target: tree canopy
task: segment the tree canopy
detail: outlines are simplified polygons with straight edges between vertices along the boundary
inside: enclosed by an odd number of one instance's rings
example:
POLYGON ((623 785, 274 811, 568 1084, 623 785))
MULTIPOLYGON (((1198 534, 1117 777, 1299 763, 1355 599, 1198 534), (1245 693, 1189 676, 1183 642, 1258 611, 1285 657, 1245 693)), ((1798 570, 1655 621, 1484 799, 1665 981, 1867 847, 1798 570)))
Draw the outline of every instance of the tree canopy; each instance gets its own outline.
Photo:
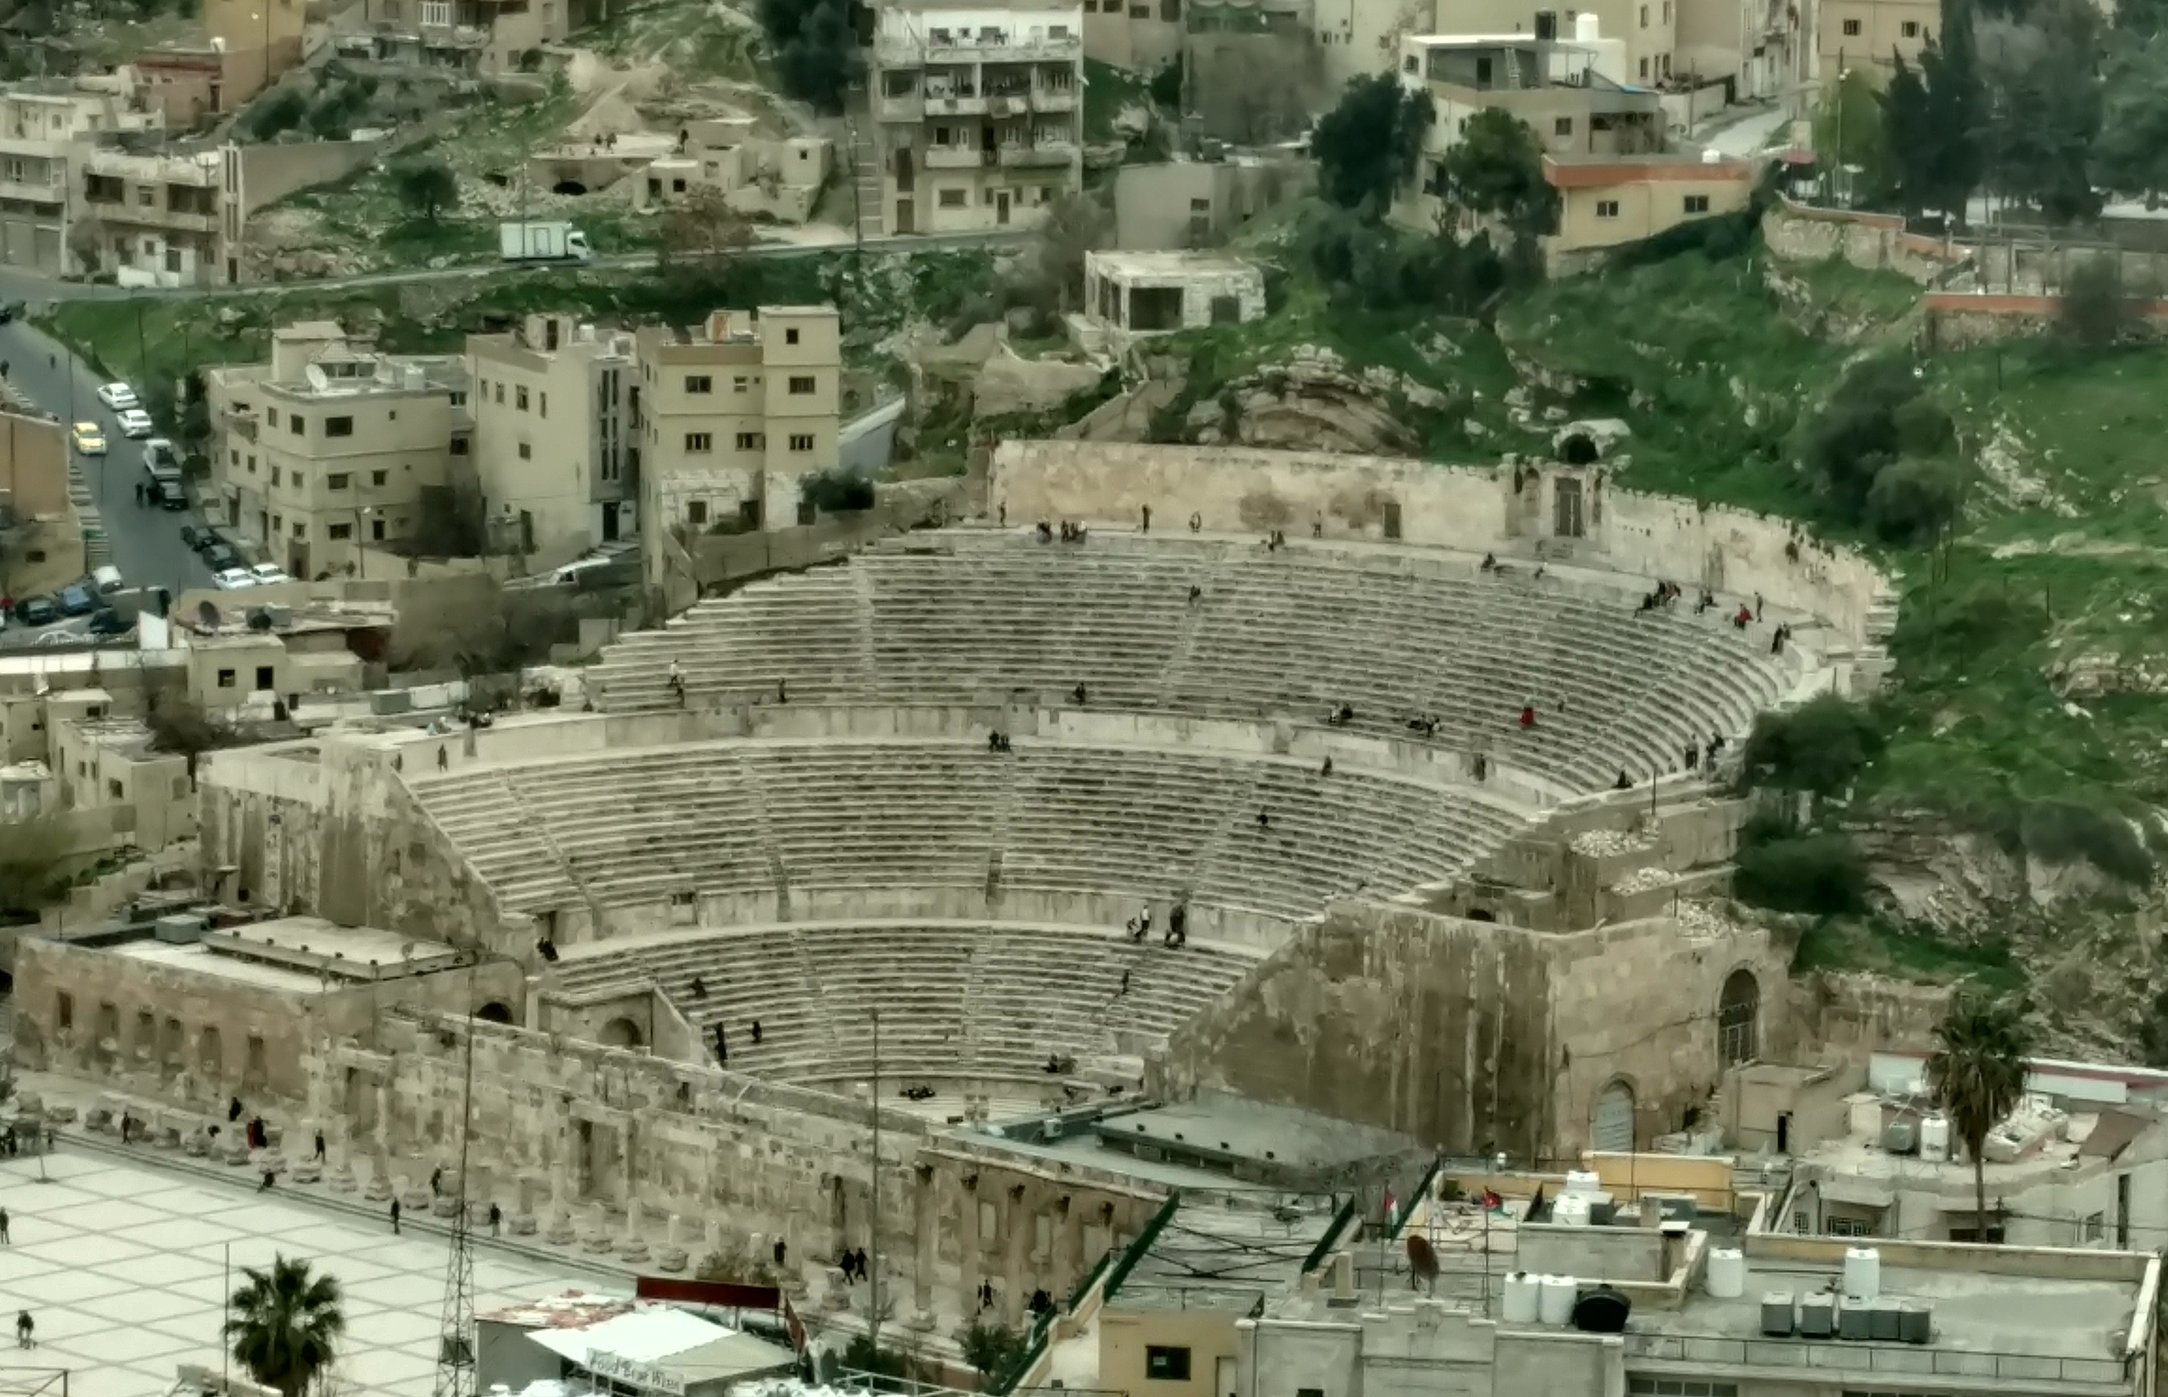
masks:
POLYGON ((394 167, 391 176, 395 192, 401 203, 417 216, 431 223, 435 223, 446 209, 456 209, 459 197, 456 179, 449 167, 442 160, 420 159, 394 167))
POLYGON ((1406 91, 1391 72, 1351 78, 1337 106, 1319 120, 1312 137, 1312 153, 1319 167, 1319 189, 1332 203, 1380 218, 1389 208, 1396 189, 1413 175, 1424 137, 1435 117, 1428 95, 1406 91))
POLYGON ((2112 189, 2143 196, 2149 208, 2158 207, 2162 190, 2168 189, 2168 33, 2152 33, 2140 44, 2125 43, 2107 60, 2100 139, 2094 154, 2100 179, 2112 189))
POLYGON ((863 66, 847 0, 759 0, 757 15, 771 49, 775 76, 787 96, 812 104, 819 111, 832 114, 842 110, 846 93, 862 73, 863 66))
POLYGON ((1440 165, 1445 197, 1450 204, 1479 216, 1497 218, 1516 239, 1524 241, 1557 232, 1561 197, 1543 176, 1541 141, 1530 126, 1502 108, 1484 108, 1471 117, 1440 165))
POLYGON ((1935 1031, 1936 1046, 1926 1062, 1926 1082, 1973 1160, 1975 1180, 1977 1240, 1987 1240, 1986 1192, 1984 1185, 1984 1144, 1990 1131, 2010 1112, 2022 1095, 2026 1079, 2026 1060, 2032 1049, 2033 1035, 2025 1019, 2026 1007, 2022 1001, 1990 997, 1969 987, 1952 996, 1935 1031))
POLYGON ((224 1330, 234 1358, 257 1382, 276 1389, 286 1397, 298 1397, 331 1367, 346 1328, 340 1283, 332 1276, 312 1274, 308 1261, 276 1255, 270 1269, 244 1268, 244 1282, 234 1292, 224 1330))

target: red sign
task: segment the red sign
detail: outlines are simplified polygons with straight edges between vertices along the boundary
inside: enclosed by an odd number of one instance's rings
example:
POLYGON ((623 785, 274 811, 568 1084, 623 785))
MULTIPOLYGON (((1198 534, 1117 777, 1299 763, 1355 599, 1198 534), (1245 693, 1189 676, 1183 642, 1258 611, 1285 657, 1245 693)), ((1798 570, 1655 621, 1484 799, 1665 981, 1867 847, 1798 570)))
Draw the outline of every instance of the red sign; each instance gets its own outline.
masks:
POLYGON ((782 1306, 782 1292, 776 1287, 648 1275, 642 1275, 636 1279, 636 1298, 643 1300, 746 1309, 774 1310, 782 1306))

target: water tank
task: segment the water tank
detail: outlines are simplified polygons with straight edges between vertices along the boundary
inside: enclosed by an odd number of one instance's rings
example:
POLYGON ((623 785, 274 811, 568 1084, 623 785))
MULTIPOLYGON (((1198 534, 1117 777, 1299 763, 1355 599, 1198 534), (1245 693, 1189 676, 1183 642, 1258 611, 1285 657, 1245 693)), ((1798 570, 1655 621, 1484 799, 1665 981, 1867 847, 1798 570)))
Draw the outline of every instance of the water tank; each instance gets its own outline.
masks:
POLYGON ((1573 1309, 1572 1325, 1581 1332, 1599 1334, 1623 1334, 1631 1309, 1631 1302, 1624 1294, 1608 1286, 1600 1286, 1579 1297, 1573 1309))
POLYGON ((1869 1310, 1870 1337, 1876 1342, 1897 1342, 1900 1338, 1900 1302, 1891 1298, 1883 1297, 1871 1302, 1869 1310))
POLYGON ((1940 1115, 1930 1115, 1921 1120, 1919 1134, 1919 1153, 1921 1160, 1929 1162, 1946 1162, 1950 1157, 1950 1126, 1947 1118, 1940 1115))
POLYGON ((1574 1278, 1567 1276, 1545 1276, 1540 1278, 1539 1319, 1544 1325, 1563 1326, 1570 1322, 1579 1289, 1574 1278))
POLYGON ((1896 1155, 1907 1155, 1914 1152, 1917 1142, 1917 1123, 1910 1119, 1900 1119, 1891 1122, 1884 1128, 1882 1146, 1886 1152, 1896 1155))
POLYGON ((1799 1311, 1799 1334, 1806 1338, 1830 1338, 1835 1332, 1835 1314, 1834 1297, 1826 1292, 1817 1292, 1802 1296, 1799 1311))
POLYGON ((1898 1321, 1900 1340, 1910 1344, 1925 1344, 1931 1341, 1932 1333, 1931 1308, 1923 1302, 1900 1302, 1898 1321))
POLYGON ((1746 1265, 1742 1249, 1721 1247, 1710 1250, 1707 1263, 1706 1280, 1707 1291, 1713 1297, 1723 1299, 1743 1297, 1746 1278, 1746 1265))
POLYGON ((1880 1296, 1880 1259, 1878 1249, 1863 1247, 1847 1248, 1844 1256, 1842 1289, 1845 1296, 1852 1299, 1870 1301, 1880 1296))
POLYGON ((1581 11, 1574 16, 1574 38, 1579 43, 1593 43, 1600 39, 1600 18, 1596 13, 1589 11, 1581 11))
POLYGON ((1841 1305, 1838 1312, 1838 1337, 1850 1341, 1866 1341, 1872 1338, 1871 1313, 1868 1303, 1848 1298, 1841 1305))
POLYGON ((1562 1197, 1591 1196, 1602 1191, 1600 1176, 1595 1171, 1572 1170, 1567 1173, 1562 1197))
POLYGON ((1790 1291, 1765 1292, 1761 1304, 1761 1334, 1771 1337, 1789 1337, 1794 1333, 1795 1313, 1794 1297, 1790 1291))
POLYGON ((1540 1281, 1538 1277, 1525 1272, 1515 1271, 1505 1278, 1502 1317, 1508 1323, 1532 1324, 1538 1322, 1540 1281))
POLYGON ((1558 1198, 1552 1207, 1550 1220, 1555 1225, 1562 1226, 1585 1227, 1590 1225, 1592 1212, 1590 1200, 1584 1196, 1568 1194, 1558 1198))

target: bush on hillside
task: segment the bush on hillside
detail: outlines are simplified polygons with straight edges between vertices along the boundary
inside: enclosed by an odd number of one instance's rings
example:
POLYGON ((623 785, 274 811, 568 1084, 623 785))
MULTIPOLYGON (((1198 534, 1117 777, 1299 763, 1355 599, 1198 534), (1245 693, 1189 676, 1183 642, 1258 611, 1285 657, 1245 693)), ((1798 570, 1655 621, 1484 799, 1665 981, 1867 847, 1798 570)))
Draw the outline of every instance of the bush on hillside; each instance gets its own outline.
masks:
POLYGON ((1883 738, 1874 714, 1866 706, 1832 695, 1823 695, 1789 711, 1764 712, 1758 717, 1742 751, 1742 765, 1748 786, 1809 792, 1825 797, 1840 793, 1882 748, 1883 738))
POLYGON ((1992 833, 2007 852, 2055 863, 2088 862, 2110 876, 2137 887, 2149 884, 2155 872, 2155 858, 2131 820, 2116 810, 2051 797, 2002 807, 1989 816, 1992 833))
POLYGON ((1868 491, 1865 521, 1878 537, 1890 542, 1913 543, 1929 540, 1955 516, 1962 496, 1962 473, 1955 463, 1944 458, 1900 458, 1879 471, 1868 491))
POLYGON ((1839 833, 1789 834, 1742 845, 1735 859, 1733 891, 1744 902, 1771 910, 1825 915, 1860 911, 1866 903, 1867 872, 1864 860, 1849 838, 1839 833))
POLYGON ((800 481, 801 499, 813 505, 823 513, 840 513, 860 511, 872 508, 877 496, 872 481, 861 475, 835 469, 809 476, 800 481))

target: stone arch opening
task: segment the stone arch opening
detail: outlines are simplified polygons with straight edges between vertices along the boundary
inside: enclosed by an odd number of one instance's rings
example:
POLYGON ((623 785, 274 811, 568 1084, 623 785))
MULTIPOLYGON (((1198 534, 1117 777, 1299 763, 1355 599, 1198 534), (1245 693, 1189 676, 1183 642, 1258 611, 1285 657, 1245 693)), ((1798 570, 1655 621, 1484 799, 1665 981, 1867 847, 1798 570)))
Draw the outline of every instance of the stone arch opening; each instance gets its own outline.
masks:
POLYGON ((1559 459, 1566 464, 1580 466, 1594 464, 1600 459, 1600 451, 1593 438, 1584 433, 1575 432, 1565 437, 1559 447, 1559 459))
POLYGON ((584 183, 571 179, 564 179, 559 181, 552 186, 552 192, 559 195, 580 196, 587 194, 588 190, 584 183))
POLYGON ((629 1018, 619 1017, 606 1022, 600 1030, 599 1041, 606 1047, 634 1049, 644 1046, 644 1037, 638 1025, 629 1018))
POLYGON ((492 1000, 479 1007, 474 1013, 474 1017, 483 1021, 498 1024, 511 1025, 514 1021, 511 1009, 501 1001, 492 1000))
POLYGON ((1635 1116, 1636 1098, 1631 1084, 1620 1077, 1607 1083, 1598 1093, 1592 1105, 1590 1125, 1590 1145, 1593 1150, 1612 1152, 1631 1152, 1636 1146, 1635 1116))
POLYGON ((1751 971, 1741 968, 1732 972, 1723 983, 1718 1008, 1719 1065, 1726 1069, 1754 1060, 1758 1054, 1759 984, 1751 971))

